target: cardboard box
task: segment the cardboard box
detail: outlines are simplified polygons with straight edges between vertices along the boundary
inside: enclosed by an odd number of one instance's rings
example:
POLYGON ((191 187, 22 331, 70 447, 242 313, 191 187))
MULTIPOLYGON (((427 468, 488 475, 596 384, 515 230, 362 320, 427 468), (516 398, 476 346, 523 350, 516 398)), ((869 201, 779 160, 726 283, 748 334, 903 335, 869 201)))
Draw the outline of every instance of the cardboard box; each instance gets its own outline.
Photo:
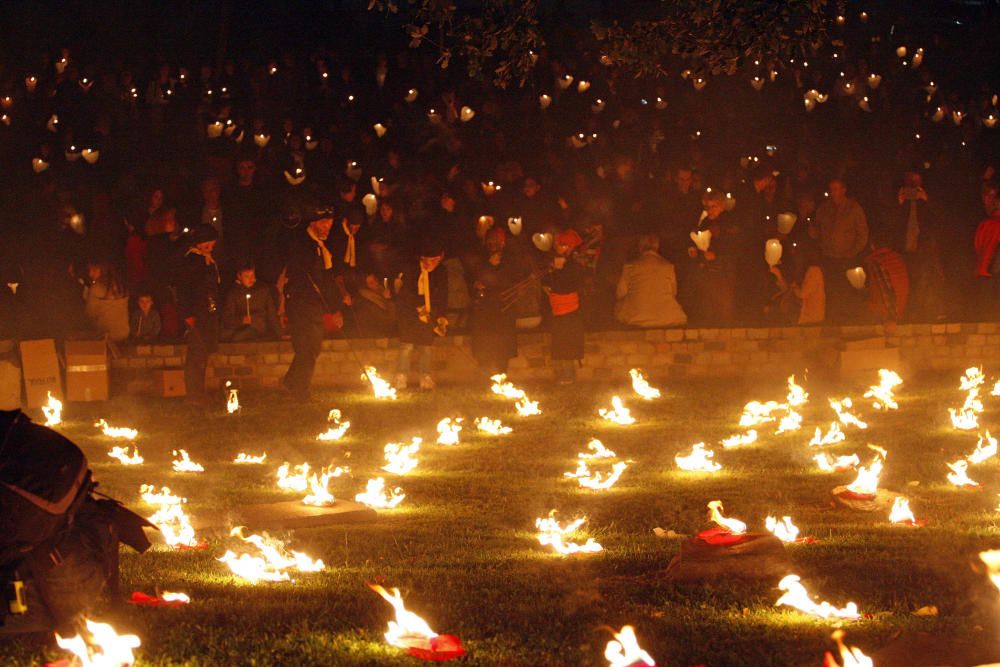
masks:
POLYGON ((50 339, 40 339, 40 340, 22 341, 20 345, 24 386, 27 408, 37 408, 47 404, 49 391, 56 399, 63 400, 63 392, 61 371, 54 340, 50 339))
POLYGON ((66 392, 67 400, 80 402, 105 401, 109 396, 109 366, 107 345, 104 340, 96 341, 66 341, 64 348, 66 363, 66 392))
POLYGON ((0 410, 12 410, 21 407, 21 386, 22 380, 20 363, 17 352, 16 342, 12 340, 1 340, 0 345, 0 410))
POLYGON ((164 397, 182 397, 186 395, 186 387, 184 377, 184 371, 181 369, 164 369, 153 372, 153 388, 154 394, 164 397))

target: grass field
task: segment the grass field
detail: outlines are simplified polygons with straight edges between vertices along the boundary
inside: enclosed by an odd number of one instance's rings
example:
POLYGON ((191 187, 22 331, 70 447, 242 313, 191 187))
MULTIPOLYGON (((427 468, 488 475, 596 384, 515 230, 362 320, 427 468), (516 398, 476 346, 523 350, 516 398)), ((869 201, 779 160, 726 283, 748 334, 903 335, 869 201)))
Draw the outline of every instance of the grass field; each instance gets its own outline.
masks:
MULTIPOLYGON (((221 393, 216 407, 202 414, 173 401, 120 397, 105 406, 73 405, 60 429, 85 448, 102 490, 148 515, 137 494, 141 483, 165 484, 188 498, 191 515, 224 512, 235 505, 293 499, 274 485, 274 471, 281 461, 350 464, 353 474, 332 481, 334 494, 351 499, 380 470, 384 443, 424 436, 418 469, 402 478, 384 475, 407 494, 400 508, 381 512, 375 523, 285 532, 289 546, 325 560, 326 571, 296 576, 293 583, 248 585, 237 580, 216 559, 237 540, 213 537, 207 550, 179 552, 159 546, 142 556, 123 551, 123 591, 184 590, 194 598, 188 608, 108 610, 117 628, 142 636, 141 665, 401 665, 415 662, 382 639, 392 610, 364 584, 376 580, 401 589, 408 608, 422 615, 436 631, 460 636, 468 652, 465 665, 601 665, 610 627, 634 624, 641 644, 663 665, 819 665, 833 625, 775 605, 778 581, 675 585, 656 577, 680 548, 680 541, 654 536, 654 526, 689 535, 709 527, 705 505, 714 498, 724 501, 726 513, 762 531, 765 515, 787 513, 815 544, 786 546, 797 573, 814 596, 841 606, 853 600, 869 618, 846 624, 849 642, 871 655, 901 632, 925 631, 974 640, 996 634, 995 595, 969 565, 978 551, 1000 546, 997 518, 997 458, 969 469, 981 490, 959 490, 947 484, 945 464, 973 451, 977 436, 951 430, 946 408, 962 404, 957 374, 908 380, 897 392, 899 411, 878 414, 861 397, 865 384, 803 382, 810 395, 802 430, 774 437, 774 424, 762 427, 758 444, 724 452, 716 442, 736 432, 741 408, 747 400, 785 400, 783 382, 732 381, 668 383, 652 378, 665 397, 645 403, 632 393, 624 373, 621 383, 525 387, 545 414, 519 419, 511 403, 482 388, 445 388, 429 394, 407 393, 395 402, 374 401, 368 392, 318 392, 315 403, 300 406, 270 393, 242 394, 243 414, 228 416, 221 393), (916 515, 930 521, 922 530, 891 526, 885 516, 830 508, 830 489, 855 475, 819 473, 807 443, 816 425, 827 427, 834 416, 825 397, 852 395, 869 430, 846 429, 847 441, 825 451, 871 458, 865 442, 877 443, 889 451, 882 487, 906 494, 916 515), (564 476, 592 436, 632 462, 615 487, 605 491, 583 490, 564 476), (536 542, 533 522, 553 508, 565 519, 587 515, 581 538, 592 536, 604 546, 604 553, 562 558, 536 542), (139 429, 144 466, 124 467, 105 456, 111 442, 91 426, 97 417, 139 429), (714 474, 683 473, 674 466, 674 456, 701 440, 711 445, 724 469, 714 474), (639 422, 631 427, 606 424, 595 413, 619 392, 639 422), (460 445, 448 448, 434 444, 436 421, 455 414, 467 418, 460 445), (334 406, 353 424, 344 441, 328 444, 315 441, 334 406), (503 418, 515 431, 495 439, 477 435, 469 422, 480 414, 503 418), (207 468, 203 475, 171 472, 171 450, 181 446, 207 468), (229 463, 238 451, 269 454, 265 466, 237 466, 229 463), (912 613, 924 605, 937 605, 939 616, 923 618, 912 613)), ((21 664, 60 654, 36 642, 0 643, 0 663, 21 664)), ((1000 398, 984 395, 983 426, 1000 430, 1000 398)))

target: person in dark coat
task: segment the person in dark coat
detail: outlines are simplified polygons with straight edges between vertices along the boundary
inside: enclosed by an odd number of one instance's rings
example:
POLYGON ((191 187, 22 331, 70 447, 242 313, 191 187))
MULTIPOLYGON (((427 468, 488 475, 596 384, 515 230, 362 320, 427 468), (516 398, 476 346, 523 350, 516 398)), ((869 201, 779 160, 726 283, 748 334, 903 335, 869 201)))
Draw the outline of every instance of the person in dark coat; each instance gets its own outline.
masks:
POLYGON ((255 268, 251 265, 244 265, 236 272, 236 281, 226 294, 222 311, 222 340, 235 342, 274 339, 279 338, 280 328, 271 287, 257 281, 255 268))
POLYGON ((557 381, 561 384, 570 384, 575 380, 576 366, 584 355, 584 323, 580 307, 580 292, 585 282, 587 270, 573 259, 572 255, 582 242, 580 235, 572 228, 559 233, 555 240, 555 254, 551 263, 551 270, 543 279, 543 286, 548 296, 552 314, 550 329, 551 337, 550 354, 554 367, 557 381))
POLYGON ((201 225, 193 229, 189 243, 189 247, 181 262, 178 286, 178 304, 181 317, 187 328, 185 336, 187 347, 185 366, 186 397, 189 402, 196 403, 205 400, 205 382, 208 357, 217 347, 219 332, 219 296, 220 274, 213 254, 218 238, 217 230, 208 225, 201 225))
POLYGON ((283 379, 283 384, 297 400, 308 400, 316 360, 320 352, 326 326, 335 326, 343 321, 340 309, 346 295, 341 294, 336 283, 337 272, 333 255, 326 244, 335 220, 333 206, 320 205, 310 207, 304 220, 309 226, 292 241, 289 249, 287 267, 286 306, 293 349, 295 355, 283 379), (327 320, 332 323, 325 326, 327 320))
POLYGON ((448 321, 445 315, 448 303, 448 277, 446 271, 438 269, 443 259, 444 252, 441 242, 428 240, 422 243, 418 261, 409 260, 395 280, 400 347, 394 384, 397 389, 406 389, 411 366, 411 358, 414 347, 419 348, 418 368, 421 389, 429 390, 435 387, 432 375, 432 353, 431 346, 435 337, 444 335, 447 329, 448 321))
POLYGON ((506 232, 501 228, 494 227, 486 234, 484 251, 472 267, 474 298, 471 311, 470 324, 472 351, 481 368, 489 376, 498 373, 506 373, 509 359, 517 355, 517 346, 514 305, 503 298, 504 292, 513 286, 516 280, 514 264, 505 256, 506 232))

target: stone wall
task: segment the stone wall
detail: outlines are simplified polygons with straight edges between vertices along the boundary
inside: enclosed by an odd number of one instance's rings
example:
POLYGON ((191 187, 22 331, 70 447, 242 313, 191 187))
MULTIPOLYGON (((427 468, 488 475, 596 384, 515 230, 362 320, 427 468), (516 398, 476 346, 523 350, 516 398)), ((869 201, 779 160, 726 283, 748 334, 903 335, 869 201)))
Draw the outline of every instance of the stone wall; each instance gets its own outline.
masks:
MULTIPOLYGON (((749 373, 764 376, 782 376, 808 368, 815 373, 864 370, 890 364, 906 374, 927 370, 963 369, 969 365, 994 364, 1000 359, 1000 323, 901 324, 888 336, 882 326, 804 327, 709 329, 662 329, 600 332, 586 335, 586 358, 578 376, 584 379, 618 378, 633 366, 659 377, 736 377, 749 373)), ((276 386, 294 355, 290 341, 222 344, 210 361, 209 386, 217 387, 232 379, 242 386, 276 386)), ((384 378, 391 379, 396 359, 396 340, 390 339, 325 340, 316 368, 316 386, 358 386, 361 373, 359 364, 373 364, 384 378)), ((150 390, 153 370, 183 366, 184 345, 143 345, 125 349, 112 363, 114 387, 134 392, 150 390)), ((476 378, 476 367, 470 351, 468 337, 456 336, 438 339, 434 347, 435 378, 442 383, 468 382, 476 378)), ((519 356, 511 360, 509 374, 519 380, 550 379, 552 371, 548 358, 549 336, 543 333, 528 333, 519 336, 519 356)))

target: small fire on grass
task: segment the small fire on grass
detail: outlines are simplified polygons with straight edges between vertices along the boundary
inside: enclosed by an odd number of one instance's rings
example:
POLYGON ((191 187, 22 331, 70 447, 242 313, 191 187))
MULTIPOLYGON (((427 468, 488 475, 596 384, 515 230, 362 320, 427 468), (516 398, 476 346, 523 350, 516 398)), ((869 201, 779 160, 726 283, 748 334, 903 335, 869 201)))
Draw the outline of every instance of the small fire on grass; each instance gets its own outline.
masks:
POLYGON ((775 516, 767 516, 765 522, 766 529, 781 541, 785 543, 794 543, 798 538, 800 530, 792 521, 790 516, 783 516, 780 521, 775 516))
POLYGON ((327 431, 318 435, 316 439, 320 441, 338 441, 342 439, 350 427, 350 421, 341 421, 342 415, 340 409, 331 409, 328 415, 328 419, 329 425, 327 431))
POLYGON ((519 416, 536 416, 542 414, 542 412, 539 407, 538 401, 532 401, 526 395, 515 403, 516 410, 519 416))
POLYGON ((986 566, 991 583, 1000 591, 1000 550, 989 550, 979 553, 979 558, 986 566))
POLYGON ((774 606, 789 606, 805 613, 825 620, 830 619, 847 619, 854 620, 861 617, 855 602, 849 602, 844 608, 838 608, 826 601, 817 603, 811 599, 807 591, 800 581, 800 576, 790 573, 779 582, 778 587, 784 592, 776 602, 774 606))
POLYGON ((992 396, 1000 396, 1000 380, 998 380, 994 385, 994 386, 990 394, 992 396))
POLYGON ((617 482, 621 475, 628 466, 626 462, 620 461, 613 464, 610 473, 603 473, 599 471, 591 471, 586 460, 578 460, 578 464, 577 469, 573 472, 565 472, 563 476, 576 479, 580 487, 596 490, 605 490, 610 488, 617 482))
POLYGON ((788 413, 782 417, 779 423, 779 426, 775 433, 777 435, 792 431, 796 431, 800 429, 802 424, 802 416, 794 410, 789 409, 788 413))
POLYGON ((184 606, 190 604, 191 600, 190 596, 182 592, 164 592, 157 596, 152 596, 135 590, 131 595, 128 601, 131 605, 150 607, 175 607, 184 606))
POLYGON ((642 649, 638 642, 633 627, 625 624, 620 631, 614 633, 614 639, 608 642, 604 654, 605 658, 609 661, 609 667, 636 667, 643 665, 654 667, 656 663, 649 653, 642 649))
POLYGON ((99 419, 95 424, 95 428, 100 428, 105 436, 112 438, 121 439, 134 440, 138 435, 138 430, 126 427, 113 427, 109 425, 107 421, 103 419, 99 419))
POLYGON ((289 570, 307 573, 317 572, 326 568, 322 560, 314 560, 302 552, 287 549, 282 541, 271 537, 255 534, 245 537, 243 526, 238 526, 231 531, 230 536, 239 537, 244 543, 256 546, 256 554, 245 552, 238 555, 231 550, 227 550, 225 554, 217 560, 227 565, 233 574, 253 584, 263 581, 272 582, 290 581, 289 570))
POLYGON ((578 459, 584 459, 617 458, 617 454, 613 451, 609 449, 598 439, 591 439, 586 446, 589 451, 578 453, 578 459))
POLYGON ((952 485, 960 487, 976 487, 981 486, 969 477, 967 473, 968 467, 968 461, 961 459, 952 463, 945 463, 951 472, 947 474, 947 479, 952 485))
POLYGON ((848 397, 839 401, 832 399, 828 399, 830 406, 835 412, 841 424, 845 426, 854 426, 860 429, 868 429, 867 423, 861 420, 851 412, 853 408, 852 400, 848 397))
POLYGON ((240 452, 233 460, 233 464, 261 464, 265 463, 267 456, 266 452, 259 455, 254 455, 243 452, 240 452))
POLYGON ((750 429, 746 433, 740 434, 735 434, 721 441, 723 448, 730 449, 755 443, 758 438, 758 432, 754 429, 750 429))
POLYGON ((167 545, 176 548, 195 548, 200 546, 190 521, 190 517, 185 513, 183 505, 188 499, 174 495, 168 487, 162 487, 158 492, 155 486, 149 485, 142 485, 139 491, 144 502, 157 507, 156 512, 147 519, 159 529, 167 545))
POLYGON ((832 422, 826 434, 823 435, 821 427, 816 427, 815 433, 813 437, 809 442, 809 446, 823 446, 836 444, 845 440, 846 436, 841 429, 838 422, 832 422))
POLYGON ((839 665, 834 656, 829 652, 825 652, 823 667, 874 667, 873 660, 856 647, 849 647, 842 642, 845 635, 844 630, 838 629, 833 632, 831 636, 837 645, 841 660, 839 665))
POLYGON ((773 413, 786 410, 787 405, 771 401, 764 403, 757 401, 752 401, 745 404, 739 423, 740 427, 758 426, 762 424, 777 421, 777 417, 773 413))
POLYGON ((978 416, 985 410, 982 401, 978 398, 979 391, 978 387, 973 387, 968 390, 969 391, 963 404, 959 409, 949 408, 949 414, 952 425, 956 430, 973 430, 979 427, 978 416))
POLYGON ((386 465, 382 466, 382 470, 394 474, 403 475, 407 474, 417 467, 418 463, 418 459, 414 456, 420 449, 422 442, 422 438, 418 437, 413 437, 410 444, 398 443, 389 443, 384 446, 384 455, 387 462, 386 465))
POLYGON ((124 465, 138 465, 144 463, 144 459, 139 453, 135 445, 132 449, 132 454, 129 454, 127 446, 114 446, 108 453, 109 457, 114 458, 124 465))
POLYGON ((368 480, 365 492, 355 495, 355 501, 376 509, 391 509, 397 507, 404 499, 405 495, 399 487, 387 491, 384 480, 382 477, 372 479, 368 480))
POLYGON ((541 546, 550 546, 561 555, 569 555, 581 553, 595 553, 603 551, 603 547, 591 537, 584 543, 566 542, 564 538, 578 530, 586 521, 586 517, 582 517, 563 525, 559 523, 555 517, 557 510, 552 510, 547 518, 536 518, 537 538, 541 546))
POLYGON ((135 661, 133 650, 142 645, 139 637, 131 634, 119 635, 110 624, 96 622, 85 619, 86 631, 83 635, 79 634, 71 638, 63 638, 57 632, 55 636, 57 645, 73 654, 76 659, 69 664, 77 664, 83 667, 131 667, 135 661))
POLYGON ((856 479, 846 487, 847 491, 859 497, 866 498, 874 498, 878 490, 880 476, 883 469, 883 465, 887 454, 886 450, 873 445, 867 445, 877 453, 869 466, 863 466, 859 468, 856 479))
POLYGON ((985 434, 980 434, 978 440, 976 449, 967 459, 971 464, 976 465, 984 462, 997 455, 998 451, 998 440, 990 435, 988 429, 985 434))
POLYGON ((303 492, 308 488, 310 467, 307 462, 293 467, 286 461, 278 469, 276 474, 278 487, 284 490, 290 491, 303 492))
POLYGON ((393 587, 390 592, 378 584, 368 584, 371 589, 392 605, 395 612, 395 620, 388 621, 388 630, 384 635, 386 642, 395 647, 405 649, 410 655, 436 661, 442 661, 461 657, 465 653, 458 638, 450 635, 440 635, 432 630, 427 622, 421 617, 405 608, 399 589, 393 587))
POLYGON ((612 409, 600 408, 598 411, 599 415, 604 419, 613 423, 621 425, 630 425, 635 423, 635 418, 631 416, 629 409, 624 406, 620 397, 616 395, 611 398, 612 405, 612 409))
POLYGON ((512 428, 502 424, 501 420, 497 419, 493 419, 484 416, 475 419, 474 422, 476 424, 478 431, 493 436, 507 435, 512 432, 512 428))
POLYGON ((188 453, 183 449, 172 451, 174 456, 180 456, 180 458, 176 459, 172 462, 173 470, 176 472, 204 472, 204 468, 202 465, 191 460, 188 453))
POLYGON ((462 429, 461 424, 463 420, 460 416, 456 418, 445 418, 438 422, 436 429, 439 435, 437 439, 437 444, 448 446, 459 445, 459 434, 462 429))
POLYGON ((910 507, 909 500, 898 495, 894 500, 893 505, 890 511, 889 519, 890 523, 918 527, 922 526, 927 522, 924 520, 917 520, 914 515, 910 507))
POLYGON ((231 386, 231 382, 227 381, 225 385, 228 391, 227 403, 226 406, 228 414, 234 414, 239 412, 241 408, 238 396, 238 390, 231 386))
POLYGON ((970 367, 965 370, 964 374, 960 379, 960 389, 963 391, 969 391, 977 388, 984 384, 986 379, 982 369, 977 367, 970 367))
POLYGON ((720 527, 725 530, 734 535, 741 535, 746 533, 747 527, 745 523, 737 519, 724 517, 722 513, 723 505, 721 500, 712 500, 707 505, 710 511, 710 519, 720 527))
POLYGON ((490 379, 493 381, 491 388, 492 393, 502 396, 508 399, 515 400, 526 398, 526 393, 522 390, 514 386, 511 382, 507 381, 507 376, 503 373, 493 375, 490 379))
POLYGON ((661 393, 659 389, 651 386, 646 378, 640 369, 633 368, 629 372, 632 382, 632 387, 635 393, 645 400, 653 400, 661 397, 661 393))
POLYGON ((787 405, 790 407, 799 407, 805 405, 808 401, 809 394, 800 385, 796 384, 794 374, 788 378, 788 392, 786 398, 787 405))
POLYGON ((894 389, 903 383, 901 377, 894 371, 886 369, 880 369, 878 372, 880 380, 879 385, 872 385, 868 391, 863 394, 864 398, 871 398, 873 408, 877 410, 898 410, 898 405, 894 397, 894 389))
POLYGON ((329 506, 333 505, 335 501, 335 497, 328 489, 330 480, 334 478, 342 475, 350 470, 345 467, 325 467, 320 470, 318 475, 314 472, 309 479, 309 487, 310 493, 302 499, 302 504, 312 506, 329 506))
POLYGON ((845 455, 839 456, 833 460, 827 453, 823 452, 815 455, 813 458, 822 472, 843 472, 854 469, 860 465, 860 460, 857 454, 845 455))
POLYGON ((722 469, 722 465, 713 460, 714 452, 705 448, 705 444, 702 441, 694 444, 690 453, 686 455, 679 454, 675 455, 675 461, 677 466, 684 471, 701 472, 715 472, 722 469))
POLYGON ((45 426, 50 427, 58 425, 63 422, 61 416, 63 408, 63 403, 52 395, 50 390, 47 395, 47 404, 41 407, 42 412, 46 419, 45 426))
POLYGON ((371 384, 375 399, 396 400, 397 396, 396 391, 389 383, 379 376, 375 367, 371 366, 366 366, 362 378, 371 384))

